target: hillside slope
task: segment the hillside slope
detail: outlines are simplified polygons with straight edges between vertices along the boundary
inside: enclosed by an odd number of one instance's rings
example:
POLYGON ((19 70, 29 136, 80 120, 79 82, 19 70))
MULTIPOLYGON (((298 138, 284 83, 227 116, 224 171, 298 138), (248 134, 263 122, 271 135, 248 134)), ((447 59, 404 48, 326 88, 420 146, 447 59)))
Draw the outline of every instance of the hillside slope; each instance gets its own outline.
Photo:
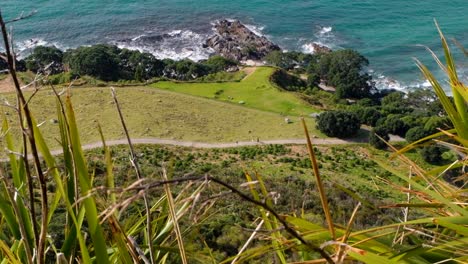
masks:
POLYGON ((294 93, 282 91, 270 83, 270 76, 277 69, 270 67, 257 67, 255 71, 239 82, 208 83, 173 82, 169 81, 159 82, 152 85, 153 87, 188 94, 239 104, 240 102, 247 107, 288 115, 293 115, 298 116, 302 115, 306 116, 317 111, 317 110, 303 101, 294 93))
MULTIPOLYGON (((130 88, 116 88, 117 93, 131 136, 137 138, 156 138, 208 142, 228 142, 275 139, 292 138, 302 138, 303 134, 298 117, 291 118, 293 123, 285 124, 283 116, 279 114, 251 109, 238 105, 230 104, 188 95, 146 87, 140 87, 130 88)), ((72 101, 74 105, 83 144, 96 142, 100 140, 97 128, 98 122, 103 127, 103 131, 107 139, 122 139, 123 135, 116 108, 112 101, 110 90, 106 88, 72 88, 72 101)), ((44 90, 36 94, 31 102, 38 123, 42 123, 41 128, 53 148, 58 147, 58 124, 54 123, 56 107, 54 94, 50 91, 44 90)), ((9 107, 4 106, 2 110, 8 113, 6 117, 11 121, 16 120, 16 116, 9 107)), ((2 94, 12 105, 15 101, 13 94, 2 94)), ((313 119, 308 119, 310 130, 315 127, 313 119)), ((312 129, 312 134, 322 135, 318 132, 312 129)))

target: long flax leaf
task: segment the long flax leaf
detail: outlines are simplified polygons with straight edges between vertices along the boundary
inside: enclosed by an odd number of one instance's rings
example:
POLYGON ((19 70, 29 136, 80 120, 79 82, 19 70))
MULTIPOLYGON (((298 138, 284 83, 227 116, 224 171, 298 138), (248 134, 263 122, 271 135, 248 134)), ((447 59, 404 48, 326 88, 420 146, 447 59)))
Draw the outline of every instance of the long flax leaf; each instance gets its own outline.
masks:
MULTIPOLYGON (((445 37, 440 28, 436 20, 435 22, 442 44, 446 61, 450 83, 455 104, 457 110, 460 114, 461 118, 466 125, 468 125, 468 119, 467 104, 466 106, 467 101, 465 101, 462 95, 458 91, 455 87, 460 84, 455 63, 448 44, 445 37)), ((467 136, 463 138, 468 139, 467 136)))
POLYGON ((458 134, 462 137, 466 139, 468 138, 468 130, 467 123, 465 123, 464 118, 460 115, 466 115, 466 113, 458 112, 450 100, 445 93, 445 92, 440 84, 434 76, 425 65, 423 65, 420 61, 416 60, 416 63, 418 67, 422 72, 426 78, 431 84, 438 97, 440 102, 444 108, 444 109, 452 122, 458 134))
MULTIPOLYGON (((165 184, 164 187, 165 193, 166 193, 169 210, 174 227, 175 235, 176 233, 177 242, 179 247, 180 255, 183 264, 187 264, 188 263, 182 236, 180 229, 179 223, 178 222, 178 218, 176 214, 175 204, 172 195, 170 188, 168 184, 165 184)), ((163 169, 163 178, 164 180, 168 180, 167 175, 165 169, 163 169)))
MULTIPOLYGON (((15 188, 15 192, 21 197, 27 197, 26 188, 24 184, 26 181, 24 170, 24 164, 21 156, 18 160, 14 153, 9 153, 9 157, 10 171, 12 174, 13 184, 15 188)), ((30 247, 33 248, 34 242, 34 236, 33 225, 34 221, 30 218, 31 216, 28 209, 24 203, 22 199, 16 199, 15 203, 19 211, 20 217, 23 222, 19 222, 24 226, 25 230, 26 240, 30 247)), ((9 150, 15 151, 13 139, 11 135, 10 130, 9 124, 6 118, 4 118, 2 129, 4 132, 4 139, 9 150)))
POLYGON ((307 147, 314 174, 316 179, 322 205, 322 209, 323 209, 328 226, 332 239, 335 239, 336 237, 333 220, 332 220, 328 203, 321 177, 320 178, 319 170, 317 162, 313 148, 308 130, 304 118, 301 118, 301 120, 305 134, 307 142, 307 147))
MULTIPOLYGON (((52 175, 55 181, 56 187, 58 191, 64 199, 64 201, 68 211, 68 214, 71 218, 74 224, 74 228, 80 230, 81 225, 77 220, 71 203, 68 199, 56 164, 55 159, 51 153, 49 148, 37 126, 35 126, 36 131, 35 135, 38 148, 39 151, 42 155, 47 165, 50 169, 49 171, 49 175, 52 175)), ((73 240, 77 239, 80 245, 81 250, 81 254, 84 261, 90 261, 89 254, 83 237, 81 232, 75 232, 68 235, 66 240, 73 240)), ((66 254, 67 257, 70 257, 69 254, 66 254)), ((60 116, 60 113, 57 114, 60 116)))
POLYGON ((11 249, 7 246, 3 240, 0 240, 0 249, 6 257, 5 260, 9 261, 8 262, 8 263, 15 264, 21 264, 21 262, 17 257, 15 253, 11 251, 11 249))
MULTIPOLYGON (((286 263, 286 260, 283 252, 281 249, 281 244, 279 240, 277 239, 279 238, 277 232, 273 232, 273 237, 276 238, 272 240, 272 245, 276 248, 275 252, 281 262, 282 263, 286 263)), ((275 230, 275 228, 272 224, 271 219, 269 215, 263 208, 259 207, 259 210, 261 214, 261 216, 264 221, 265 229, 271 231, 275 230)), ((260 196, 258 192, 253 184, 249 184, 249 188, 251 193, 253 197, 256 201, 260 201, 260 196)), ((244 173, 244 174, 246 178, 247 182, 253 182, 253 179, 251 175, 247 172, 244 173)))
MULTIPOLYGON (((270 230, 275 230, 272 234, 273 238, 278 241, 281 241, 282 236, 280 232, 278 231, 280 226, 276 218, 272 217, 267 214, 268 220, 270 224, 271 228, 270 230)), ((264 182, 260 174, 256 173, 256 178, 259 184, 263 197, 265 197, 265 202, 268 206, 272 207, 272 203, 268 192, 264 182)), ((279 258, 282 263, 286 263, 286 256, 284 252, 280 247, 276 252, 279 258)))
MULTIPOLYGON (((76 172, 78 177, 82 195, 86 196, 91 189, 91 185, 88 173, 88 169, 84 158, 74 112, 72 105, 70 96, 68 94, 65 103, 70 136, 70 143, 73 147, 73 151, 72 153, 76 172)), ((86 217, 91 237, 93 241, 95 254, 97 262, 105 264, 109 262, 106 243, 102 229, 99 223, 96 204, 93 198, 90 197, 84 200, 84 204, 86 211, 86 217)))

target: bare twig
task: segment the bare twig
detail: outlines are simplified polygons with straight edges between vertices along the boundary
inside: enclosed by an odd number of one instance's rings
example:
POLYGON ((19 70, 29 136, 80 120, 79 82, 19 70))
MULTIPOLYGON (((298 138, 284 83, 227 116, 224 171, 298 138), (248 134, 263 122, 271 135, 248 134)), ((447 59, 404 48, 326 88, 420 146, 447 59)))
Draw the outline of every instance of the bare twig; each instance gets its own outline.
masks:
MULTIPOLYGON (((23 135, 24 157, 27 157, 27 148, 28 146, 25 139, 25 135, 28 138, 34 162, 36 172, 39 178, 41 199, 41 213, 43 217, 41 219, 41 225, 39 237, 37 235, 37 227, 34 228, 37 247, 37 263, 45 263, 45 255, 44 257, 46 239, 48 222, 47 223, 48 207, 48 201, 46 181, 47 181, 42 170, 34 135, 32 115, 23 94, 16 74, 15 63, 15 59, 11 49, 5 22, 0 11, 0 25, 4 41, 9 70, 13 80, 17 95, 19 108, 23 110, 25 119, 27 124, 27 129, 22 124, 21 126, 24 136, 23 135)), ((32 181, 30 171, 28 174, 29 166, 27 158, 23 158, 27 172, 30 190, 30 196, 32 207, 30 208, 32 216, 32 222, 36 223, 34 208, 34 201, 32 181)), ((18 18, 10 22, 16 21, 28 17, 23 15, 18 18)), ((22 123, 22 115, 21 111, 19 115, 20 119, 20 123, 22 123)))
MULTIPOLYGON (((130 150, 130 161, 135 170, 138 179, 140 180, 142 179, 141 172, 133 146, 131 140, 128 130, 125 123, 124 118, 114 89, 112 86, 111 90, 112 96, 116 106, 122 126, 124 130, 128 143, 130 150)), ((149 204, 148 199, 145 192, 144 194, 144 200, 146 215, 147 228, 148 243, 151 263, 154 263, 153 248, 152 234, 151 223, 151 213, 149 204)))
POLYGON ((17 17, 15 18, 4 22, 4 24, 8 24, 14 22, 28 18, 32 16, 37 13, 37 10, 34 10, 30 12, 31 13, 26 14, 23 12, 17 17))
POLYGON ((155 181, 148 183, 144 185, 138 182, 138 184, 134 184, 130 187, 125 189, 127 191, 143 191, 147 192, 152 189, 165 185, 170 184, 177 184, 190 181, 211 181, 215 183, 224 187, 244 200, 255 205, 259 206, 264 209, 276 218, 283 226, 285 231, 298 240, 310 249, 314 251, 319 253, 324 259, 330 263, 334 263, 330 257, 324 250, 317 246, 312 244, 304 239, 301 235, 290 226, 286 220, 282 217, 273 209, 265 203, 257 200, 244 193, 238 189, 221 180, 211 176, 207 175, 203 176, 191 176, 161 181, 155 181))
POLYGON ((256 235, 260 230, 264 222, 263 218, 256 228, 252 233, 251 235, 245 243, 231 263, 231 264, 235 264, 236 262, 244 251, 246 250, 248 246, 255 237, 256 235))

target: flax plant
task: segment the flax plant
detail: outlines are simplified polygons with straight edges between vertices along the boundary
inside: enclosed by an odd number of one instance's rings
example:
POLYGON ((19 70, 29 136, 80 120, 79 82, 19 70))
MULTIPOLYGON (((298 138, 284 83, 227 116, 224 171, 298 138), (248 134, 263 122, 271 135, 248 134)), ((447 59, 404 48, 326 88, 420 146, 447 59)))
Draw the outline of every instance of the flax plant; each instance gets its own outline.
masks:
MULTIPOLYGON (((429 49, 436 62, 446 74, 453 98, 452 102, 440 83, 424 64, 416 59, 416 64, 433 87, 447 115, 454 125, 454 129, 437 133, 407 146, 399 150, 389 145, 395 153, 393 157, 399 159, 408 169, 409 173, 403 173, 388 163, 374 159, 378 164, 401 180, 397 183, 382 179, 380 183, 395 186, 394 191, 403 195, 405 202, 385 205, 382 208, 402 208, 404 214, 402 219, 394 219, 394 223, 355 231, 353 224, 361 203, 369 206, 369 201, 362 201, 359 195, 349 190, 343 190, 353 199, 359 202, 349 217, 348 226, 341 226, 333 223, 329 207, 326 202, 327 191, 324 187, 315 158, 312 142, 304 125, 313 172, 321 199, 327 226, 309 221, 304 218, 307 212, 300 216, 283 216, 288 224, 309 243, 319 243, 321 248, 330 258, 321 258, 308 248, 303 247, 300 241, 282 232, 271 232, 271 244, 246 251, 236 259, 247 260, 274 250, 280 257, 285 251, 296 252, 295 257, 288 257, 289 263, 345 263, 357 261, 365 263, 468 263, 468 212, 467 208, 468 192, 466 188, 466 171, 468 148, 468 86, 461 81, 457 73, 457 68, 447 41, 436 22, 444 52, 445 64, 429 49), (440 144, 458 152, 459 159, 449 166, 444 166, 427 172, 405 156, 405 152, 431 140, 433 144, 440 144), (462 183, 460 188, 444 179, 443 174, 450 169, 458 169, 458 178, 462 183), (410 215, 414 209, 423 213, 414 216, 410 215)), ((263 221, 269 221, 268 217, 262 214, 263 221)), ((338 184, 334 184, 337 188, 345 189, 338 184)))

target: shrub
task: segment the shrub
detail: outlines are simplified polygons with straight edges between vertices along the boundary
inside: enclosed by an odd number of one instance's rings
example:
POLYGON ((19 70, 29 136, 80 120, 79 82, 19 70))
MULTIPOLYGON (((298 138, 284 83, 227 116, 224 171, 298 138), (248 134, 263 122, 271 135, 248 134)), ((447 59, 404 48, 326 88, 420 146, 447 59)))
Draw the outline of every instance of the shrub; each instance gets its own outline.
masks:
POLYGON ((305 90, 307 85, 305 81, 293 75, 287 73, 286 71, 282 70, 277 70, 272 74, 270 78, 272 82, 276 84, 283 89, 289 91, 303 91, 305 90))
POLYGON ((89 75, 105 81, 114 81, 119 79, 119 60, 116 49, 119 49, 114 46, 100 44, 89 47, 81 47, 75 50, 70 51, 65 56, 71 70, 80 75, 89 75))
POLYGON ((426 146, 421 148, 419 151, 420 154, 425 161, 432 164, 439 164, 443 162, 444 161, 443 157, 443 153, 447 150, 443 147, 438 145, 429 145, 431 146, 426 146))
POLYGON ((405 135, 405 139, 410 143, 417 141, 421 139, 430 135, 431 133, 425 130, 424 127, 420 126, 419 126, 417 127, 416 127, 409 129, 405 135))
POLYGON ((63 71, 63 53, 59 48, 53 47, 37 46, 33 51, 31 55, 30 55, 25 59, 26 65, 26 69, 36 73, 40 71, 44 71, 46 66, 50 65, 47 70, 51 74, 55 74, 59 73, 63 71))
POLYGON ((398 135, 404 137, 409 128, 405 122, 401 120, 402 115, 389 115, 385 120, 384 125, 387 129, 389 133, 396 135, 398 135))
POLYGON ((336 88, 336 98, 361 98, 370 97, 372 87, 370 84, 371 79, 370 75, 363 73, 363 68, 368 65, 368 60, 356 51, 347 49, 336 51, 322 55, 317 66, 317 71, 322 79, 326 80, 326 83, 336 88))
POLYGON ((187 59, 178 61, 164 60, 166 66, 164 69, 164 76, 174 79, 181 80, 192 80, 211 73, 209 67, 203 64, 197 63, 187 59))
POLYGON ((357 107, 354 111, 354 112, 357 116, 362 124, 365 124, 371 126, 376 126, 377 121, 382 117, 381 113, 375 108, 371 107, 357 107))
POLYGON ((286 70, 298 70, 303 73, 307 67, 310 63, 314 63, 318 60, 316 55, 307 54, 295 51, 285 52, 276 50, 271 52, 265 57, 265 61, 269 64, 286 70))
POLYGON ((355 135, 360 128, 360 124, 359 120, 355 114, 343 111, 330 111, 321 113, 317 119, 317 128, 328 136, 335 137, 349 137, 355 135))
POLYGON ((139 51, 124 49, 121 50, 119 49, 117 54, 119 63, 119 79, 134 79, 138 81, 147 80, 156 77, 162 76, 164 68, 164 63, 156 58, 150 53, 143 53, 139 51))
POLYGON ((380 149, 384 149, 387 147, 386 143, 379 138, 380 137, 384 139, 385 141, 389 141, 390 138, 389 135, 387 128, 383 126, 379 126, 372 129, 369 135, 369 144, 375 148, 380 149), (378 135, 379 137, 376 136, 378 135))
POLYGON ((203 63, 203 64, 209 68, 211 73, 219 72, 227 70, 232 67, 237 66, 238 63, 236 61, 217 55, 211 57, 203 63))

